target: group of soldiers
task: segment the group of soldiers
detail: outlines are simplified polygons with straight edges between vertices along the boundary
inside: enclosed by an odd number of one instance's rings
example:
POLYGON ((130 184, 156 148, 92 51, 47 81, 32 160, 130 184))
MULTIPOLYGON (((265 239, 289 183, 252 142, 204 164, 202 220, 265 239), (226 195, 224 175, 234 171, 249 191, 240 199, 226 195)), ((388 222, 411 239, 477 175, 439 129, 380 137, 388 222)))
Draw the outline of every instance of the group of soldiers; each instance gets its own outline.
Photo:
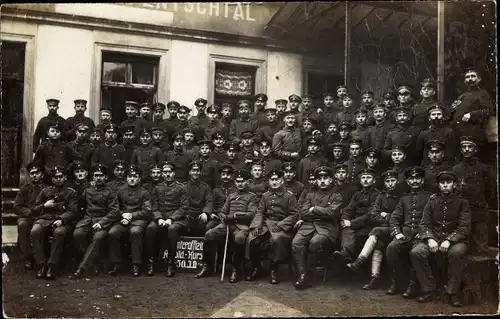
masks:
POLYGON ((215 253, 228 235, 232 269, 230 283, 245 279, 251 281, 262 275, 262 258, 270 259, 270 283, 279 283, 279 265, 292 259, 297 273, 295 288, 300 289, 311 287, 311 270, 331 257, 356 272, 371 255, 371 281, 362 288, 371 289, 377 285, 384 256, 392 270, 389 295, 399 290, 398 273, 410 270, 408 287, 402 295, 424 302, 432 300, 437 288, 431 260, 439 254, 444 256, 448 273, 446 290, 451 304, 461 306, 458 295, 465 259, 470 249, 479 254, 487 254, 487 199, 495 187, 489 168, 475 156, 485 142, 484 122, 494 111, 489 95, 478 85, 481 79, 477 69, 467 69, 464 74, 465 92, 449 107, 436 102, 436 83, 431 79, 422 80, 419 103, 412 98, 412 87, 405 85, 382 95, 382 103, 376 103, 372 92, 363 92, 359 107, 345 86, 338 86, 336 94, 324 93, 324 106, 314 106, 310 95, 275 100, 275 107, 268 105, 266 94, 256 94, 254 101, 238 100, 236 115, 231 104, 207 106, 207 99, 195 100, 197 115, 189 117, 191 110, 175 101, 151 104, 126 101, 124 107, 127 119, 119 125, 113 123, 111 110, 101 109, 99 126, 84 114, 88 106, 85 100, 75 100, 75 115, 65 120, 57 114, 59 100, 47 99, 49 114, 38 122, 33 142, 35 149, 34 160, 27 167, 31 181, 20 189, 14 208, 18 216, 19 243, 29 269, 35 267, 36 278, 54 279, 64 246, 69 242, 75 247, 79 263, 72 277, 79 278, 97 263, 102 251, 107 251, 110 264, 109 276, 119 274, 125 235, 130 238, 133 276, 154 275, 158 259, 168 250, 167 278, 175 275, 176 241, 184 235, 204 237, 204 264, 196 278, 206 277, 212 272, 215 253))

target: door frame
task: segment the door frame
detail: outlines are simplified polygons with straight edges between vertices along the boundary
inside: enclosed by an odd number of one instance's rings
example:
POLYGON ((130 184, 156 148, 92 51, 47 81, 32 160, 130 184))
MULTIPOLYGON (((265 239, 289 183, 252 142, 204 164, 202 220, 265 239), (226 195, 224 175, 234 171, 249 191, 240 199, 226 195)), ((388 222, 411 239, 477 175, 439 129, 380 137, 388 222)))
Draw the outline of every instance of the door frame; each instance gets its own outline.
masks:
POLYGON ((34 152, 32 143, 35 123, 34 122, 34 81, 35 59, 35 35, 21 34, 5 32, 1 32, 1 40, 11 42, 20 42, 25 44, 25 60, 23 98, 22 136, 21 157, 21 169, 25 167, 28 163, 32 161, 34 152))

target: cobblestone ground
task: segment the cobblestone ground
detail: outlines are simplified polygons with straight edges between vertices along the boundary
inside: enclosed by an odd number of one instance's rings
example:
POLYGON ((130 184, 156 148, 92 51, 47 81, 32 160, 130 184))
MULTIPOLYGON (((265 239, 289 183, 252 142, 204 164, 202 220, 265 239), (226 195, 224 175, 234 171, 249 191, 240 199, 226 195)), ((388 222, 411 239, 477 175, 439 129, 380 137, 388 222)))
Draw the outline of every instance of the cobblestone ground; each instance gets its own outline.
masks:
POLYGON ((3 297, 4 314, 10 317, 113 317, 118 318, 141 317, 241 317, 274 316, 292 317, 311 316, 409 315, 456 314, 495 314, 498 309, 498 302, 490 301, 455 309, 439 300, 426 304, 420 304, 414 300, 404 300, 400 295, 390 296, 385 295, 386 283, 378 290, 368 292, 360 289, 367 277, 360 276, 356 278, 343 274, 332 274, 325 283, 318 282, 313 288, 305 291, 298 291, 293 288, 289 271, 285 266, 282 272, 283 280, 280 285, 270 285, 265 277, 255 282, 239 282, 231 285, 227 280, 221 284, 220 276, 194 280, 193 274, 179 273, 173 278, 165 278, 162 272, 153 277, 132 278, 127 272, 117 277, 100 275, 75 281, 71 280, 68 273, 62 274, 55 281, 35 280, 34 273, 24 271, 20 262, 9 263, 3 274, 3 297))

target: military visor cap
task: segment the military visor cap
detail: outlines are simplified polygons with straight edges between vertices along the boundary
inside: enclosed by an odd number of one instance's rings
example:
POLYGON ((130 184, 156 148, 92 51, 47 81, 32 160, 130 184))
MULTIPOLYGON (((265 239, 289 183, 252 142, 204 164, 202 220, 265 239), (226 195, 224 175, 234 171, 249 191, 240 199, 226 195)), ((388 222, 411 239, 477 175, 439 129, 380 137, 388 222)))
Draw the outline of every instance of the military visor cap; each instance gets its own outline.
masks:
POLYGON ((141 176, 141 170, 138 166, 134 165, 130 165, 127 169, 125 173, 128 176, 132 176, 136 175, 141 176))
POLYGON ((284 173, 282 170, 277 169, 273 169, 269 171, 267 176, 269 179, 274 178, 279 178, 283 177, 284 173))
POLYGON ((39 164, 32 162, 26 166, 27 170, 29 173, 38 172, 42 172, 43 170, 42 166, 39 165, 39 164))
POLYGON ((399 173, 397 171, 393 170, 390 170, 386 171, 381 175, 384 181, 385 180, 389 178, 393 178, 398 179, 399 175, 399 173))
POLYGON ((418 166, 414 166, 407 169, 406 169, 404 173, 406 178, 415 177, 423 178, 425 173, 425 170, 422 168, 418 166))
POLYGON ((325 175, 329 177, 333 177, 334 175, 332 169, 326 166, 322 166, 315 169, 314 174, 315 177, 317 178, 321 176, 325 176, 325 175))
POLYGON ((234 175, 235 179, 240 179, 247 180, 251 178, 251 175, 249 171, 244 169, 238 169, 234 171, 234 175))
POLYGON ((439 184, 439 182, 444 180, 449 181, 457 181, 457 177, 455 173, 451 171, 442 171, 436 176, 436 180, 439 184))

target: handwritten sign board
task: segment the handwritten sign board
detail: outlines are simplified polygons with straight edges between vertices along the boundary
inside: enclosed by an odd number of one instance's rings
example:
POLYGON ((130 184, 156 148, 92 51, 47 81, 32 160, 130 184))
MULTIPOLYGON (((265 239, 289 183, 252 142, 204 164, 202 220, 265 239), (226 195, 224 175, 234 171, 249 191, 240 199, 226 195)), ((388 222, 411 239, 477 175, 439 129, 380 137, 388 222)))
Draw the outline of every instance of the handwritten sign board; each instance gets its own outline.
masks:
MULTIPOLYGON (((204 237, 180 237, 177 243, 177 250, 175 258, 175 262, 178 270, 180 271, 193 272, 197 272, 202 269, 203 261, 203 253, 204 237)), ((167 259, 169 253, 166 249, 163 256, 163 259, 167 259)))

